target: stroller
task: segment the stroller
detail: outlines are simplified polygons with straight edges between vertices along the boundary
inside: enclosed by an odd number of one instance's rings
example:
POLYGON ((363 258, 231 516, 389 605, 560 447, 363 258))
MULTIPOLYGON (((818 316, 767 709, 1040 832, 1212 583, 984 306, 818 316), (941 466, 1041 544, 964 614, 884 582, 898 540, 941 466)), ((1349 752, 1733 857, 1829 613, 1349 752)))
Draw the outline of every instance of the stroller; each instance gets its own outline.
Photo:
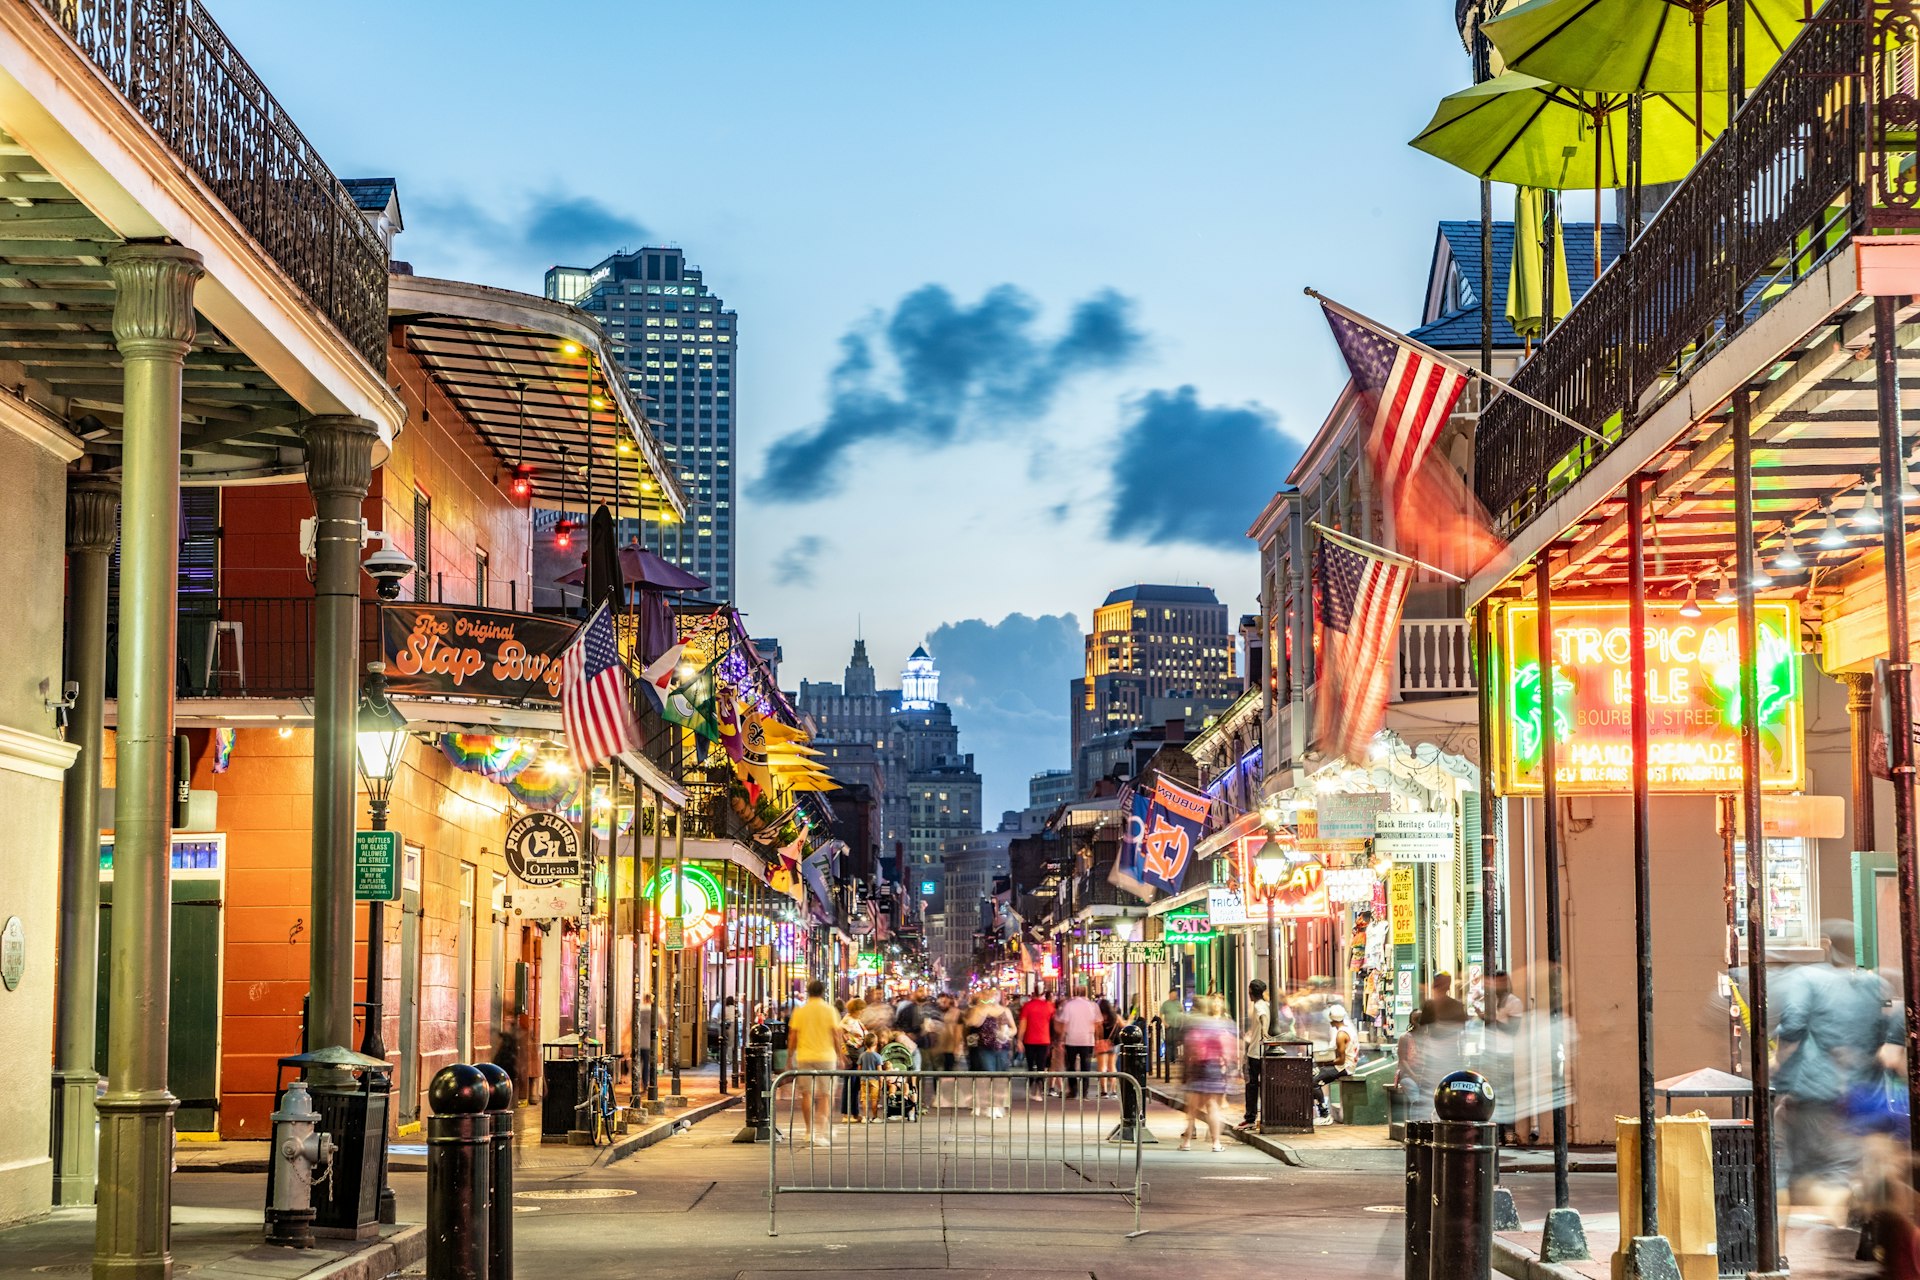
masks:
POLYGON ((880 1053, 882 1078, 880 1105, 877 1109, 883 1121, 897 1118, 910 1122, 918 1122, 917 1079, 914 1075, 914 1053, 908 1046, 896 1042, 887 1045, 880 1053))

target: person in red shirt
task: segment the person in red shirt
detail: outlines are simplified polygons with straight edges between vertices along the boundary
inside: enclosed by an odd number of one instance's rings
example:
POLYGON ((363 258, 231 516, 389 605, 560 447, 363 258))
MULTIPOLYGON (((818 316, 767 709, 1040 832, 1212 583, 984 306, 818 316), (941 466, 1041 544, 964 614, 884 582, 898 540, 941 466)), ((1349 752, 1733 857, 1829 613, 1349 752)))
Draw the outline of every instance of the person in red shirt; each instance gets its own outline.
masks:
MULTIPOLYGON (((1045 1073, 1048 1068, 1052 1046, 1056 1011, 1049 992, 1042 990, 1027 1000, 1020 1010, 1020 1025, 1021 1039, 1030 1076, 1036 1077, 1045 1073)), ((1038 1081, 1030 1078, 1028 1095, 1032 1097, 1038 1081)))

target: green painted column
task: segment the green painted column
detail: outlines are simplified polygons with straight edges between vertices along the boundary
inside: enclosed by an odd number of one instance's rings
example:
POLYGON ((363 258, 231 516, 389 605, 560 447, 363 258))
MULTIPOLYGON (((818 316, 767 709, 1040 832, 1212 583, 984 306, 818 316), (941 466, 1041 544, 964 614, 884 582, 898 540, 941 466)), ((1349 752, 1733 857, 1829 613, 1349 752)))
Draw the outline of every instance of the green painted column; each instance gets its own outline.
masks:
POLYGON ((167 1088, 169 1003, 171 767, 176 632, 182 383, 184 359, 197 328, 192 295, 203 270, 199 254, 178 245, 143 243, 120 246, 106 260, 116 291, 112 330, 124 363, 123 491, 116 733, 115 924, 111 936, 107 1090, 99 1102, 100 1164, 93 1273, 97 1280, 163 1280, 171 1276, 170 1233, 174 1097, 167 1088))
POLYGON ((352 863, 356 815, 355 732, 359 693, 359 624, 363 502, 370 488, 373 448, 380 438, 375 424, 355 417, 325 416, 309 419, 302 428, 308 485, 316 504, 315 565, 313 760, 309 1049, 353 1046, 355 932, 352 863))
POLYGON ((54 1171, 54 1204, 61 1206, 93 1204, 96 1179, 95 1125, 100 829, 98 802, 103 748, 109 560, 115 538, 120 489, 116 480, 86 475, 73 477, 68 489, 68 598, 66 678, 78 685, 69 733, 80 749, 64 790, 51 1142, 54 1171))

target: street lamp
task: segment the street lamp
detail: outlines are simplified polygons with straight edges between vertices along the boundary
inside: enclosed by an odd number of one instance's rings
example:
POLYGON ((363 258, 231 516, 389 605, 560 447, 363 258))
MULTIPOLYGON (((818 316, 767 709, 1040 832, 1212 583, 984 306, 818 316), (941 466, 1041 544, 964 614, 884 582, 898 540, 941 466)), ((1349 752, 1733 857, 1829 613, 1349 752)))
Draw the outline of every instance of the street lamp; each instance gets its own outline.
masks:
POLYGON ((1119 964, 1120 976, 1120 1014, 1124 1019, 1128 1008, 1130 977, 1130 962, 1126 945, 1134 941, 1139 931, 1139 922, 1131 916, 1118 916, 1111 921, 1111 932, 1123 945, 1119 964))
POLYGON ((1276 928, 1275 904, 1280 883, 1288 871, 1289 861, 1285 850, 1270 829, 1261 847, 1255 856, 1253 868, 1256 881, 1262 888, 1267 904, 1268 954, 1268 990, 1269 1002, 1268 1035, 1272 1034, 1277 1024, 1272 1012, 1281 998, 1278 932, 1276 928))
MULTIPOLYGON (((368 794, 372 830, 385 832, 391 789, 408 737, 405 720, 388 698, 382 662, 369 663, 356 720, 356 754, 361 781, 368 794)), ((366 1020, 360 1051, 367 1057, 385 1060, 386 1052, 382 1036, 384 969, 384 902, 376 897, 368 902, 368 937, 366 971, 366 1020)), ((383 1137, 378 1175, 377 1215, 380 1222, 397 1221, 397 1202, 387 1177, 386 1144, 383 1137)))

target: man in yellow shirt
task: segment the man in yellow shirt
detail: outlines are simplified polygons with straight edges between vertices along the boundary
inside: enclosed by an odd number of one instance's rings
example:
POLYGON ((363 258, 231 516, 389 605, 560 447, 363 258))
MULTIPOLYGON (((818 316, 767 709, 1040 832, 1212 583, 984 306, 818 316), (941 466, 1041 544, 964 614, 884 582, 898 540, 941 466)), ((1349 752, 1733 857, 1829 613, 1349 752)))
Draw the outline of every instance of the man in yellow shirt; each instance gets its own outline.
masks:
MULTIPOLYGON (((815 979, 808 983, 808 999, 794 1010, 789 1019, 788 1058, 790 1069, 798 1071, 835 1071, 844 1065, 838 1014, 824 999, 825 983, 815 979)), ((831 1128, 827 1119, 833 1081, 812 1079, 801 1082, 800 1094, 806 1109, 811 1144, 818 1146, 830 1145, 831 1128)))

